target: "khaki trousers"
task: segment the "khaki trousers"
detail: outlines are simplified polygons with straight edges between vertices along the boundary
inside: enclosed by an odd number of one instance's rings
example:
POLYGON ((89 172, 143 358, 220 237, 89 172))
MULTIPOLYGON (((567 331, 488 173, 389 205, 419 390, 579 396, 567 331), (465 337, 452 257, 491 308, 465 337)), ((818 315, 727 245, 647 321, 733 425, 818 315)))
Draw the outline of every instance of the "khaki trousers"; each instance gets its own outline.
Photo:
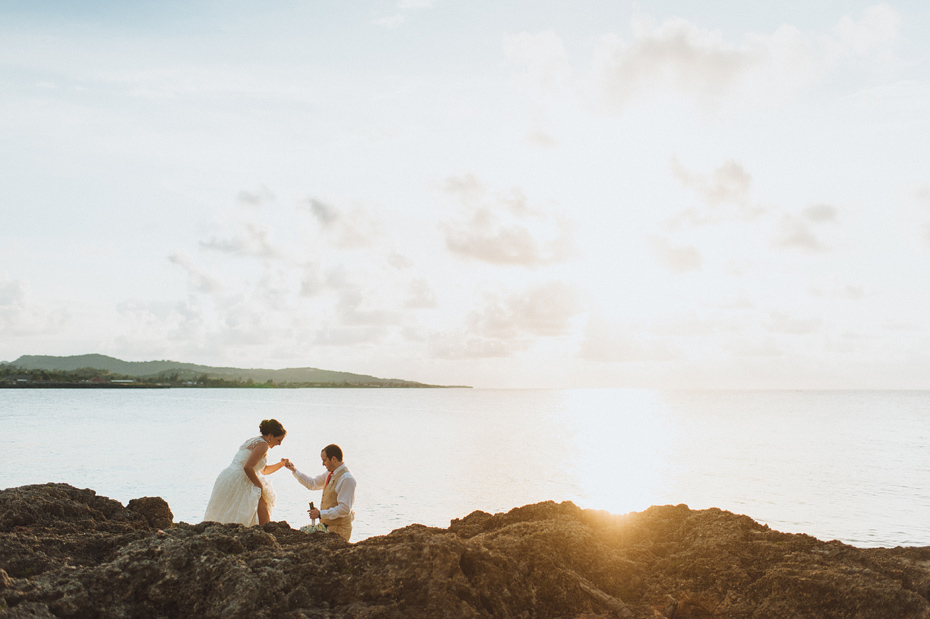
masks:
POLYGON ((352 531, 352 524, 350 523, 348 524, 327 524, 328 532, 337 534, 339 535, 348 542, 350 539, 352 531))

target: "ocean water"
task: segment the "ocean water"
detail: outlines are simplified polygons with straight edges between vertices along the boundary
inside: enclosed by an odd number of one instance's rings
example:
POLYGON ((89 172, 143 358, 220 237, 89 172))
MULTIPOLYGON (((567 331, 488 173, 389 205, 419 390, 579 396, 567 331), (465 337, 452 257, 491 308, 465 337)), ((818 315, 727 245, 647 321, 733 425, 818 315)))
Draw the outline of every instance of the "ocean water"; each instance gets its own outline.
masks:
MULTIPOLYGON (((240 443, 257 433, 260 420, 275 417, 289 430, 283 445, 270 451, 269 463, 287 456, 305 473, 323 472, 318 453, 328 442, 342 445, 347 465, 358 480, 354 542, 414 523, 443 527, 477 509, 493 513, 534 502, 570 500, 583 507, 623 514, 657 504, 686 504, 695 509, 716 507, 747 515, 780 531, 807 533, 824 540, 836 539, 861 547, 930 545, 930 391, 743 391, 721 392, 632 390, 334 389, 9 390, 0 390, 0 446, 10 462, 0 475, 0 487, 62 481, 124 502, 140 496, 160 496, 167 500, 177 521, 199 522, 217 474, 228 465, 240 443)), ((270 476, 279 498, 273 517, 297 527, 308 523, 306 502, 320 502, 284 469, 270 476)))

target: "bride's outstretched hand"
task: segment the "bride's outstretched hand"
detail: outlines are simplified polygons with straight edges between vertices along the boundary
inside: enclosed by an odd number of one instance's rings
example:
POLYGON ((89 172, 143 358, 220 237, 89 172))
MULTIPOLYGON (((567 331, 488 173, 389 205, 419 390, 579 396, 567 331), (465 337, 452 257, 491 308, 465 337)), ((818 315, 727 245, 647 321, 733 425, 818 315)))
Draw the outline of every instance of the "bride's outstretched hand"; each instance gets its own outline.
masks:
POLYGON ((281 461, 282 465, 286 468, 292 471, 296 468, 294 464, 288 459, 286 458, 282 458, 281 461))

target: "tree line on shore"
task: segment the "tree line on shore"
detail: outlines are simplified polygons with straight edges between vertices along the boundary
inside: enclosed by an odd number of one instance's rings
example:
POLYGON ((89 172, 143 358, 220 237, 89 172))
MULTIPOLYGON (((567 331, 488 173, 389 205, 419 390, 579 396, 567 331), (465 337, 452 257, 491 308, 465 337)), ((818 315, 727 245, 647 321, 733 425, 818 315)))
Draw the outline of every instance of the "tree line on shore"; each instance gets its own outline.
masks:
POLYGON ((265 381, 256 381, 252 379, 227 378, 212 376, 205 373, 197 375, 175 371, 169 371, 144 377, 115 373, 102 369, 88 367, 75 370, 27 369, 12 365, 1 365, 0 370, 0 386, 5 387, 78 386, 111 385, 157 386, 183 388, 197 387, 216 388, 296 388, 325 387, 329 388, 348 387, 401 387, 406 386, 402 380, 395 384, 376 384, 370 385, 345 382, 322 383, 318 382, 275 382, 272 378, 265 381))

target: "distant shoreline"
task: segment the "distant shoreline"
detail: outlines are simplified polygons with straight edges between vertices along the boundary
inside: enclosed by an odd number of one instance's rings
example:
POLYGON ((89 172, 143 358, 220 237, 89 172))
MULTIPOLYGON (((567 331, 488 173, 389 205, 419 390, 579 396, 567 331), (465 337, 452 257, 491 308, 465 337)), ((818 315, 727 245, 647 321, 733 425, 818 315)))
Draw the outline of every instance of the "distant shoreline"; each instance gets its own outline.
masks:
POLYGON ((35 388, 90 388, 131 386, 135 388, 145 385, 151 388, 412 388, 469 388, 464 385, 434 385, 396 378, 380 378, 375 376, 307 367, 272 370, 258 368, 246 369, 230 367, 216 367, 162 360, 156 361, 130 362, 98 354, 88 354, 64 357, 24 355, 12 362, 0 362, 0 386, 35 388))
POLYGON ((19 385, 13 384, 0 384, 0 389, 92 389, 162 389, 173 388, 168 385, 146 384, 135 384, 75 383, 41 384, 32 383, 19 385))
POLYGON ((129 384, 97 383, 62 383, 40 384, 35 383, 23 384, 6 384, 0 383, 0 389, 8 389, 12 390, 23 389, 178 389, 435 389, 472 388, 468 386, 438 386, 428 385, 418 386, 396 385, 325 384, 309 386, 267 385, 263 384, 232 386, 225 385, 217 386, 195 385, 170 385, 137 383, 129 384))

